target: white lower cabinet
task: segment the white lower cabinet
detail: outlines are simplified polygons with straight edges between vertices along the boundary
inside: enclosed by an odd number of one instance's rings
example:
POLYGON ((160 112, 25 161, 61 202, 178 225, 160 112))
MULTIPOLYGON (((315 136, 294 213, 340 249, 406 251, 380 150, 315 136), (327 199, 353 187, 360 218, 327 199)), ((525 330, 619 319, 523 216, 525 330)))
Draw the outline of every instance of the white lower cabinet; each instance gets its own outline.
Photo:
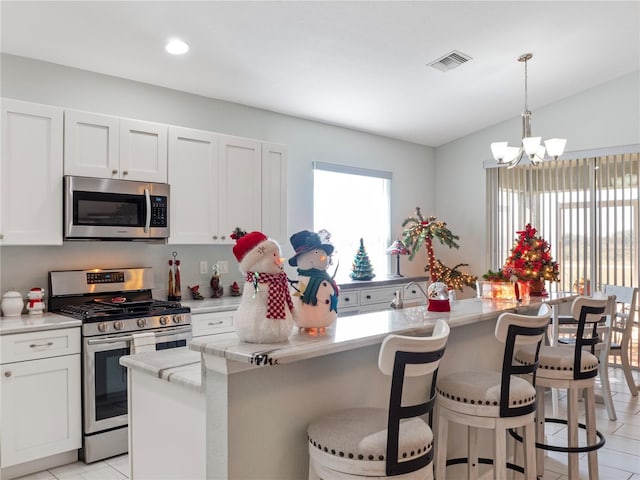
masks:
POLYGON ((192 314, 191 323, 192 321, 192 336, 195 337, 218 334, 233 331, 233 319, 234 311, 226 311, 224 312, 213 312, 192 314))
MULTIPOLYGON (((355 288, 352 287, 341 290, 339 296, 338 315, 347 315, 392 309, 392 302, 397 301, 399 297, 404 305, 411 304, 426 303, 425 296, 416 285, 405 288, 413 279, 397 279, 393 284, 378 287, 366 285, 359 285, 355 288)), ((426 281, 421 279, 415 280, 426 293, 426 281)))
POLYGON ((2 422, 0 437, 0 465, 2 469, 81 448, 80 343, 79 328, 74 328, 1 336, 0 415, 2 422))

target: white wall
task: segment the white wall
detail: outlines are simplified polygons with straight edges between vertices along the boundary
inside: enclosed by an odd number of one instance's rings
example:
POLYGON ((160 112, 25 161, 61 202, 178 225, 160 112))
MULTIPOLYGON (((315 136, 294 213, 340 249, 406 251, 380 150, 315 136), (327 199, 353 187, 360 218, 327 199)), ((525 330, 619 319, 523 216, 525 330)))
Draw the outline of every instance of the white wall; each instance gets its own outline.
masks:
MULTIPOLYGON (((446 220, 453 232, 460 236, 461 249, 455 252, 455 259, 449 260, 451 252, 442 252, 441 258, 449 265, 460 259, 470 264, 469 271, 479 276, 490 268, 496 269, 500 265, 487 265, 485 186, 483 161, 491 158, 490 142, 507 139, 511 145, 518 145, 521 133, 520 116, 475 133, 438 148, 436 152, 436 209, 441 219, 446 220)), ((563 137, 568 139, 567 148, 568 153, 599 148, 640 144, 640 72, 636 72, 545 107, 529 106, 533 113, 532 122, 532 132, 545 138, 563 137)))
MULTIPOLYGON (((313 228, 312 209, 313 194, 311 162, 318 161, 392 171, 392 236, 402 232, 401 223, 419 204, 425 213, 435 212, 434 149, 423 146, 208 98, 168 89, 25 58, 3 54, 1 58, 1 96, 28 101, 170 124, 259 139, 288 145, 288 229, 289 233, 313 228)), ((222 283, 226 287, 239 278, 236 261, 229 246, 189 246, 134 244, 121 242, 66 242, 62 247, 2 247, 0 254, 0 287, 4 290, 15 287, 24 293, 33 286, 46 286, 47 271, 58 269, 108 267, 131 265, 146 265, 155 268, 157 287, 166 289, 165 270, 171 251, 177 251, 182 261, 183 295, 187 285, 200 284, 207 295, 209 275, 199 275, 199 260, 229 260, 230 274, 222 283)), ((421 274, 426 261, 421 256, 409 264, 403 259, 402 271, 406 274, 421 274)), ((279 239, 287 255, 290 248, 289 240, 279 239)))

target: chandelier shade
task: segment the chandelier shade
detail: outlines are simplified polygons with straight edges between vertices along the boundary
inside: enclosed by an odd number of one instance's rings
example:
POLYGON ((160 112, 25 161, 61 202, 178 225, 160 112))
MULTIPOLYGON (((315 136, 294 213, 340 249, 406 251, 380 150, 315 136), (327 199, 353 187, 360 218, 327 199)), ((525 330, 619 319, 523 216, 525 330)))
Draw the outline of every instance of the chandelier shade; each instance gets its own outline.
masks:
POLYGON ((542 143, 542 137, 534 137, 531 133, 531 112, 528 108, 527 67, 527 62, 534 56, 530 53, 526 53, 517 58, 519 62, 524 62, 525 66, 525 99, 524 110, 522 114, 522 139, 520 147, 509 146, 508 142, 504 141, 495 142, 491 143, 491 149, 493 157, 499 165, 505 165, 509 168, 516 167, 525 155, 526 155, 532 165, 536 166, 548 156, 555 160, 564 153, 564 149, 566 144, 566 139, 558 138, 554 138, 544 141, 544 146, 542 143))

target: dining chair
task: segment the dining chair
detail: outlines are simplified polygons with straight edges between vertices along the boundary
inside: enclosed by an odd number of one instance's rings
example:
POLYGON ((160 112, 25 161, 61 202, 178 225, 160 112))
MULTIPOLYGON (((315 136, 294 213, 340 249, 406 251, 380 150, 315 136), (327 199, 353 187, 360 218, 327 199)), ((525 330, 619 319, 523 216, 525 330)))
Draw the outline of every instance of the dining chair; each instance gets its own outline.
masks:
POLYGON ((612 319, 611 334, 612 338, 609 353, 612 356, 620 356, 620 361, 626 381, 631 394, 634 396, 638 396, 638 385, 636 384, 632 374, 630 358, 631 340, 636 319, 638 288, 613 285, 604 285, 604 290, 605 294, 616 295, 617 308, 612 319))

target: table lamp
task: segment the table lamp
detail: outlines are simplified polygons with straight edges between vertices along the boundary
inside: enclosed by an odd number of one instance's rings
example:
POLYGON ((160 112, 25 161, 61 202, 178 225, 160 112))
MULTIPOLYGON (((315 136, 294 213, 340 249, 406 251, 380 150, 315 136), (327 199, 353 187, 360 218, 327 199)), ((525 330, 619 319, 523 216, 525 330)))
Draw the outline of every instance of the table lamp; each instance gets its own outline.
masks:
POLYGON ((396 271, 393 277, 404 277, 400 273, 400 262, 399 258, 401 255, 405 255, 409 254, 409 250, 408 250, 400 239, 397 239, 387 248, 386 253, 389 255, 396 255, 396 271))

